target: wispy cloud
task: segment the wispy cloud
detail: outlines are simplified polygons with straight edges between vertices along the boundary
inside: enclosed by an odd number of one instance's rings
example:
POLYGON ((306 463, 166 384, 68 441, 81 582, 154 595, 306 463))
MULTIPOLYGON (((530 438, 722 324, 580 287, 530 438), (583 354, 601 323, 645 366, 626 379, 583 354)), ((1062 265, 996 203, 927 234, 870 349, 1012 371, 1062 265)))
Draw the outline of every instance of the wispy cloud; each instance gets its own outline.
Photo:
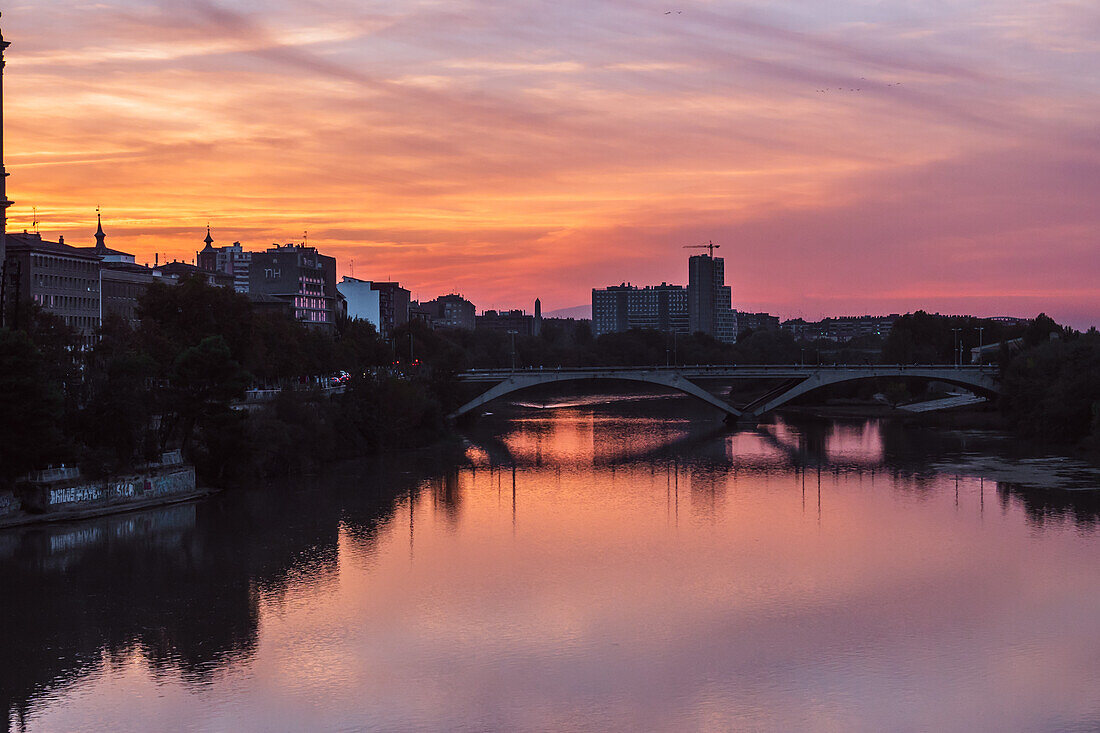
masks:
POLYGON ((1100 296, 1090 283, 1100 268, 1090 234, 1096 230, 1098 89, 1100 16, 1092 3, 1024 4, 1006 0, 899 7, 853 3, 689 1, 667 16, 665 5, 637 0, 454 0, 386 2, 279 0, 258 7, 243 0, 121 0, 98 4, 44 0, 4 9, 4 35, 13 41, 6 78, 7 136, 13 228, 26 226, 33 205, 46 226, 73 241, 92 235, 95 204, 103 205, 114 245, 190 259, 209 219, 218 238, 257 247, 302 236, 356 264, 356 274, 396 276, 424 295, 459 288, 479 304, 524 305, 538 295, 549 309, 587 302, 591 287, 624 281, 684 280, 683 243, 720 238, 738 305, 790 314, 921 307, 1021 312, 1039 307, 1084 325, 1098 319, 1100 296))

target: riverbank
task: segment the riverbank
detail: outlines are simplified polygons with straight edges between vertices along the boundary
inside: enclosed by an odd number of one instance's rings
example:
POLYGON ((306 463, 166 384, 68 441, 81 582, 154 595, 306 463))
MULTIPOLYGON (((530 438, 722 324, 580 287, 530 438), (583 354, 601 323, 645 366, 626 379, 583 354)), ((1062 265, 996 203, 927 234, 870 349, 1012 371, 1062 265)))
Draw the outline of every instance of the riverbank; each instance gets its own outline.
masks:
POLYGON ((183 464, 178 451, 166 455, 162 461, 144 466, 132 473, 96 479, 83 477, 77 468, 53 469, 27 479, 0 495, 0 529, 32 524, 72 521, 160 506, 195 499, 214 493, 213 489, 197 486, 194 466, 183 464))
POLYGON ((46 524, 60 524, 110 516, 184 503, 208 497, 218 493, 218 489, 195 489, 194 491, 167 497, 157 497, 118 504, 91 507, 44 514, 22 513, 0 519, 0 530, 46 524))

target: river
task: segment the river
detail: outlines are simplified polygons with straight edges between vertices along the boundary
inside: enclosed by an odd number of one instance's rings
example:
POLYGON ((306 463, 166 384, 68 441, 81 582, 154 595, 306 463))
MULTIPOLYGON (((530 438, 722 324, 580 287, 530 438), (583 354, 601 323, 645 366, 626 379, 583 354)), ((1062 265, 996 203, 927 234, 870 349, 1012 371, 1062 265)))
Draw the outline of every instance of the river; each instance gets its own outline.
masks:
POLYGON ((873 421, 783 423, 732 433, 688 400, 670 397, 618 400, 594 396, 554 407, 509 407, 477 424, 457 447, 337 465, 329 472, 171 507, 61 526, 0 532, 0 706, 12 731, 528 730, 1100 730, 1100 508, 1098 471, 1071 459, 1026 448, 997 433, 915 428, 873 421))

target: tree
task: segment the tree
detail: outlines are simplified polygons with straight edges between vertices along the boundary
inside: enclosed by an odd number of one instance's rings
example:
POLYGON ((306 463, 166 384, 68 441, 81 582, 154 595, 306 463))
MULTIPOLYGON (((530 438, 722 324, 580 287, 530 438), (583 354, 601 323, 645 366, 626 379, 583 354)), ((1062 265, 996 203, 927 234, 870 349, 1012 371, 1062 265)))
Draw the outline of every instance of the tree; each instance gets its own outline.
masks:
POLYGON ((232 356, 229 347, 222 336, 209 336, 196 345, 186 349, 177 357, 171 373, 170 384, 170 406, 182 428, 181 443, 183 451, 187 453, 195 426, 204 420, 228 411, 231 400, 241 397, 248 386, 251 377, 232 356))
POLYGON ((155 374, 156 365, 148 355, 134 348, 132 331, 118 317, 104 321, 96 348, 86 358, 87 401, 80 415, 80 436, 88 447, 105 451, 110 457, 107 471, 119 471, 130 467, 135 458, 149 458, 153 448, 150 431, 153 413, 153 401, 147 381, 155 374))
POLYGON ((28 335, 23 332, 0 328, 0 485, 9 486, 18 476, 51 462, 58 462, 63 456, 62 432, 59 427, 62 416, 62 398, 58 385, 47 378, 48 366, 45 360, 28 335))
POLYGON ((1027 436, 1055 442, 1075 443, 1089 436, 1097 427, 1096 415, 1100 401, 1100 337, 1085 334, 1075 339, 1046 341, 1017 355, 1005 371, 1002 386, 1002 408, 1019 432, 1027 436))

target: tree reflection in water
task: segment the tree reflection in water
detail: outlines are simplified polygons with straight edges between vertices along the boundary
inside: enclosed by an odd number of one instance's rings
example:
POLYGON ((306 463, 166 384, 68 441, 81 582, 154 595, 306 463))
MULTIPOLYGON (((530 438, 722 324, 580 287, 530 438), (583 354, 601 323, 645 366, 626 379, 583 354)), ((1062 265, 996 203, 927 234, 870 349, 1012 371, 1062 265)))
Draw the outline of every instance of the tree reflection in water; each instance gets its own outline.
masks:
MULTIPOLYGON (((460 525, 481 471, 489 473, 495 501, 523 521, 523 476, 536 471, 546 485, 562 487, 562 476, 597 475, 612 481, 645 473, 660 486, 671 524, 683 516, 712 520, 724 513, 738 476, 761 477, 801 489, 804 511, 821 513, 821 491, 846 480, 918 498, 945 489, 944 465, 965 465, 976 454, 1011 463, 1026 449, 994 434, 919 429, 874 421, 775 423, 735 432, 710 420, 684 419, 681 403, 665 415, 653 415, 655 401, 636 407, 621 402, 607 412, 588 406, 571 412, 521 413, 516 420, 481 423, 468 432, 466 448, 344 464, 325 475, 291 480, 256 491, 225 494, 205 501, 65 525, 0 532, 0 622, 0 704, 18 728, 39 701, 61 694, 80 679, 137 661, 155 676, 175 675, 190 685, 207 685, 220 670, 249 665, 258 647, 261 610, 294 590, 336 583, 342 546, 367 556, 392 524, 406 524, 410 554, 416 539, 416 508, 423 505, 453 533, 460 525)), ((988 478, 977 472, 959 477, 965 491, 978 490, 979 510, 1020 506, 1034 527, 1071 522, 1082 532, 1094 532, 1100 515, 1100 494, 1023 486, 988 478)))

